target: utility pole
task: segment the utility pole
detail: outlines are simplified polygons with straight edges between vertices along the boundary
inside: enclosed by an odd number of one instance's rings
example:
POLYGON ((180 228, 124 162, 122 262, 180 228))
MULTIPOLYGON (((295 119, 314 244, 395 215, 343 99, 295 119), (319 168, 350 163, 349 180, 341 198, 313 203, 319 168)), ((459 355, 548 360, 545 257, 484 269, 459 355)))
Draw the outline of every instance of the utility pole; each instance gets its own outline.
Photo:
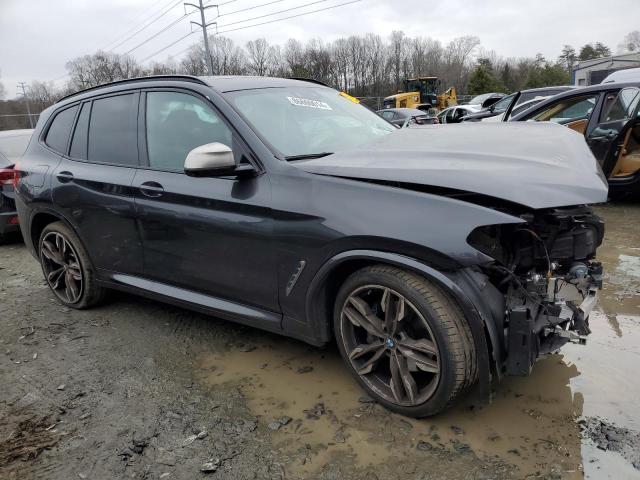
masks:
POLYGON ((33 123, 32 115, 31 115, 29 102, 28 97, 26 91, 26 83, 24 82, 19 82, 17 87, 21 88, 23 97, 25 101, 30 127, 32 129, 34 128, 33 123))
MULTIPOLYGON (((209 40, 207 32, 207 27, 213 25, 217 25, 217 22, 206 23, 205 14, 205 10, 209 8, 214 8, 218 9, 218 5, 213 5, 203 6, 203 0, 199 0, 199 5, 191 3, 184 3, 185 6, 192 6, 200 11, 201 23, 193 21, 189 22, 202 28, 204 43, 205 52, 207 63, 208 72, 210 76, 214 76, 213 63, 210 51, 209 40)), ((218 12, 219 15, 219 9, 218 12)))

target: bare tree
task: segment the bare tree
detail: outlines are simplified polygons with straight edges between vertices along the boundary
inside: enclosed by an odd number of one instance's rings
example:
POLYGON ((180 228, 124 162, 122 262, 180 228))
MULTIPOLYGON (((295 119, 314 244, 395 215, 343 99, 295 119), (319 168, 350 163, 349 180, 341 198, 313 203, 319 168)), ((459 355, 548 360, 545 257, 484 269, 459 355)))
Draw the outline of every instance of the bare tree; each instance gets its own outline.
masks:
POLYGON ((454 85, 458 91, 462 91, 466 85, 467 78, 472 66, 472 55, 474 51, 480 44, 479 38, 475 36, 464 36, 453 39, 444 49, 443 82, 447 85, 454 85))
MULTIPOLYGON (((245 74, 315 78, 357 96, 382 97, 398 92, 403 79, 418 76, 438 76, 442 83, 442 90, 454 85, 460 93, 465 93, 471 72, 481 63, 495 80, 492 85, 503 90, 514 91, 532 84, 555 84, 558 80, 555 69, 559 67, 543 58, 505 59, 493 51, 481 51, 479 39, 473 35, 455 38, 444 47, 439 41, 426 37, 408 38, 403 31, 394 31, 386 40, 375 34, 339 38, 328 45, 320 39, 310 39, 305 42, 290 38, 283 46, 270 44, 266 39, 260 38, 247 42, 244 48, 238 46, 229 38, 216 35, 210 37, 211 56, 215 75, 234 75, 245 74)), ((169 57, 165 62, 154 62, 144 70, 131 57, 102 52, 74 59, 67 64, 71 79, 66 89, 72 91, 119 79, 148 74, 166 74, 185 73, 195 75, 208 75, 204 48, 202 42, 190 48, 178 62, 169 57)), ((636 30, 625 37, 625 49, 640 51, 640 33, 636 30)), ((573 52, 566 45, 558 61, 568 70, 573 52)), ((34 83, 33 87, 42 93, 42 98, 46 98, 52 85, 34 83)))
POLYGON ((407 55, 407 40, 403 31, 393 31, 390 37, 389 54, 389 60, 392 67, 395 89, 399 89, 401 86, 401 76, 407 55))
POLYGON ((34 79, 29 86, 29 100, 35 112, 39 112, 43 110, 54 103, 61 95, 57 88, 55 86, 53 82, 41 82, 34 79))
POLYGON ((284 53, 284 60, 292 77, 305 77, 309 74, 307 69, 304 52, 304 48, 298 40, 294 39, 289 39, 286 43, 284 53))
POLYGON ((66 66, 70 76, 69 85, 72 89, 78 90, 95 86, 105 83, 117 80, 142 76, 143 70, 133 57, 109 52, 99 51, 95 54, 78 57, 68 62, 66 66))
POLYGON ((345 38, 340 38, 332 43, 331 52, 334 69, 334 75, 333 84, 337 86, 340 90, 347 91, 350 85, 350 62, 349 49, 347 41, 345 38))
POLYGON ((269 69, 270 51, 269 43, 263 37, 255 40, 247 42, 246 47, 248 58, 248 66, 250 71, 254 74, 260 76, 266 75, 269 69))
POLYGON ((208 75, 204 47, 202 43, 191 46, 187 53, 181 61, 181 68, 184 73, 191 75, 208 75))
POLYGON ((0 100, 2 100, 4 98, 6 90, 5 89, 5 88, 1 81, 0 84, 0 100))
POLYGON ((148 75, 168 75, 177 74, 181 73, 182 68, 176 64, 174 60, 170 57, 164 62, 153 62, 147 70, 148 75))
POLYGON ((640 52, 640 30, 636 30, 631 32, 630 32, 624 37, 623 42, 619 45, 618 50, 621 52, 640 52))
POLYGON ((326 47, 320 39, 312 39, 307 44, 305 51, 306 62, 308 71, 310 77, 324 82, 326 83, 331 82, 333 75, 333 62, 330 50, 326 47))

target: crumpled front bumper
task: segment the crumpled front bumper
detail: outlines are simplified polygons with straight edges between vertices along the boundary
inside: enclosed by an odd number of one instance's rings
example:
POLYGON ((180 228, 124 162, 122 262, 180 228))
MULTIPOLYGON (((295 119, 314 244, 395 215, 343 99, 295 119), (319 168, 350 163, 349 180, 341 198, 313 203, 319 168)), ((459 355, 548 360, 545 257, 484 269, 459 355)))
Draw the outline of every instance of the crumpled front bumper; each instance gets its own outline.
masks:
POLYGON ((600 263, 592 262, 588 266, 588 272, 579 278, 554 277, 540 280, 547 289, 547 301, 539 302, 529 298, 521 305, 509 307, 507 311, 508 321, 507 354, 505 369, 507 375, 528 375, 537 357, 544 354, 554 352, 569 342, 586 344, 586 337, 592 332, 589 328, 589 316, 598 303, 598 292, 602 287, 603 270, 600 263))

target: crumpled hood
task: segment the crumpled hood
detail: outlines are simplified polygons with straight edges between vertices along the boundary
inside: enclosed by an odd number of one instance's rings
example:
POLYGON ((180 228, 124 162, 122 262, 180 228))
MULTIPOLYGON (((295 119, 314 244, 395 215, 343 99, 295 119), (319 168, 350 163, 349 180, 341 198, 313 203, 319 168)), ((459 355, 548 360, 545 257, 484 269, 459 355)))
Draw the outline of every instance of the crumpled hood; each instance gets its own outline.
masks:
POLYGON ((358 179, 392 181, 448 188, 496 197, 536 209, 605 202, 607 198, 608 185, 583 136, 563 126, 546 122, 524 123, 478 123, 401 129, 365 146, 339 152, 322 158, 298 162, 293 165, 311 173, 358 179))

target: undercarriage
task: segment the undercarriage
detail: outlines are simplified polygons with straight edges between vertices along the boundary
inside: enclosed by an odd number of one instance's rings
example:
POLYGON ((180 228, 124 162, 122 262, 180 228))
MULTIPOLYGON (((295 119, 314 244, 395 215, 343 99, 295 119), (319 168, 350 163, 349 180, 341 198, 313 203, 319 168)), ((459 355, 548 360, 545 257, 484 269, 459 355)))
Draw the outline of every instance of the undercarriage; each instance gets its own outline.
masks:
POLYGON ((568 342, 584 344, 589 333, 589 316, 597 302, 597 292, 602 286, 602 265, 594 260, 596 250, 603 240, 604 228, 602 220, 588 207, 558 208, 519 215, 526 222, 521 224, 480 227, 469 236, 469 243, 482 252, 492 257, 496 261, 482 267, 483 272, 504 297, 504 331, 503 358, 500 359, 503 373, 510 375, 528 375, 537 356, 557 350, 568 342))

